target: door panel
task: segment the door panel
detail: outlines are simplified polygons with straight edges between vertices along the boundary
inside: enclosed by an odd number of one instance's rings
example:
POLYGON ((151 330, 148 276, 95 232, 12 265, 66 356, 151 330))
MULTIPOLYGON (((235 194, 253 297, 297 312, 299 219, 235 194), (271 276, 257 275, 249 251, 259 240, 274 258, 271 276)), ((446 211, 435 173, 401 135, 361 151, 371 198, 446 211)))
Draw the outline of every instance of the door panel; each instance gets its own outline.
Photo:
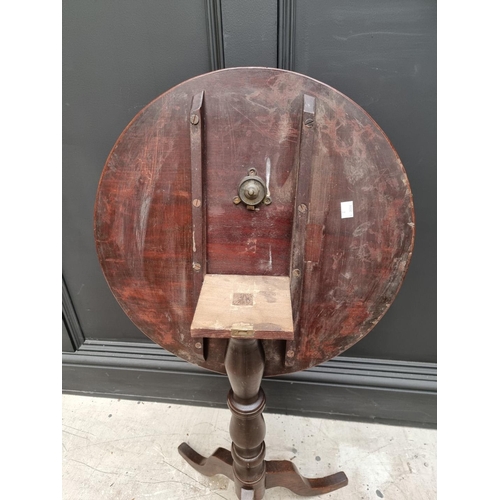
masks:
POLYGON ((93 209, 97 186, 106 158, 119 135, 136 113, 157 96, 184 80, 210 70, 210 56, 207 41, 206 5, 203 0, 180 2, 121 0, 103 2, 69 1, 63 4, 63 273, 77 316, 86 339, 124 340, 150 342, 132 323, 123 312, 109 290, 98 264, 93 237, 93 209))
POLYGON ((277 2, 266 0, 253 0, 249 2, 236 2, 232 0, 222 0, 222 22, 224 33, 224 45, 225 67, 254 66, 261 66, 276 67, 277 55, 277 2))

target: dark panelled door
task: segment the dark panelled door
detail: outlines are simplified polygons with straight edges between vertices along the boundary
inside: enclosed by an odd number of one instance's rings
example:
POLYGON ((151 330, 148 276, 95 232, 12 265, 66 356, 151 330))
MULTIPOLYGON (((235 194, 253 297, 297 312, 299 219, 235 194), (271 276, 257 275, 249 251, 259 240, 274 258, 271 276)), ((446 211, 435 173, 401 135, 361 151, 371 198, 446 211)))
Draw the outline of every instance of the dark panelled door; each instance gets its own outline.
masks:
MULTIPOLYGON (((186 2, 111 0, 105 2, 63 1, 63 313, 62 346, 64 354, 63 384, 65 391, 136 397, 165 398, 223 405, 224 395, 209 392, 215 385, 209 375, 162 351, 140 332, 120 308, 109 289, 98 263, 93 236, 93 211, 98 182, 107 157, 122 130, 145 105, 170 88, 194 76, 225 67, 248 66, 268 66, 294 70, 329 84, 361 105, 383 129, 402 158, 413 191, 416 216, 415 252, 405 281, 392 307, 370 334, 341 357, 326 364, 320 375, 307 375, 309 382, 332 383, 331 393, 342 403, 337 412, 347 412, 352 394, 334 392, 346 380, 355 387, 364 385, 408 391, 417 408, 434 390, 436 343, 436 5, 429 0, 260 0, 253 2, 234 2, 227 0, 193 0, 186 2), (144 369, 148 377, 137 378, 135 370, 144 369), (197 387, 185 399, 186 387, 197 387), (112 365, 115 371, 103 370, 112 365)), ((385 418, 380 408, 370 407, 364 415, 356 395, 352 402, 352 415, 385 418)), ((398 393, 386 405, 405 420, 405 397, 398 393)), ((300 412, 302 408, 287 401, 287 410, 300 412)))

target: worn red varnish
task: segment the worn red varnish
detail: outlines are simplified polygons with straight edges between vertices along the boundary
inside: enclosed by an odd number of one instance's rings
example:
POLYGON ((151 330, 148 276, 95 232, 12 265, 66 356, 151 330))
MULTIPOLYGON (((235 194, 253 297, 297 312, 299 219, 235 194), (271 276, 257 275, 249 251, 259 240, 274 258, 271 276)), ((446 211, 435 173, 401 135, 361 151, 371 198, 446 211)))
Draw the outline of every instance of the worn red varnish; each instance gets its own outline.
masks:
POLYGON ((310 162, 310 203, 307 207, 301 301, 294 313, 298 319, 292 357, 286 358, 285 340, 264 340, 265 377, 305 369, 336 356, 364 337, 377 323, 394 300, 408 268, 414 244, 414 209, 408 180, 400 160, 384 133, 362 108, 334 89, 310 78, 292 72, 266 68, 237 68, 214 72, 191 79, 165 93, 142 110, 125 129, 108 157, 99 185, 95 208, 95 237, 99 260, 110 288, 127 315, 152 340, 185 360, 224 374, 224 361, 227 339, 206 339, 205 359, 194 349, 189 330, 196 306, 193 261, 193 204, 191 173, 190 113, 193 97, 203 91, 203 171, 206 218, 206 272, 213 274, 241 274, 291 276, 291 255, 297 172, 299 167, 304 93, 315 98, 316 108, 310 162), (267 157, 272 162, 269 186, 272 203, 253 212, 233 203, 239 182, 252 166, 265 179, 267 157), (354 217, 341 219, 340 202, 353 201, 354 217))

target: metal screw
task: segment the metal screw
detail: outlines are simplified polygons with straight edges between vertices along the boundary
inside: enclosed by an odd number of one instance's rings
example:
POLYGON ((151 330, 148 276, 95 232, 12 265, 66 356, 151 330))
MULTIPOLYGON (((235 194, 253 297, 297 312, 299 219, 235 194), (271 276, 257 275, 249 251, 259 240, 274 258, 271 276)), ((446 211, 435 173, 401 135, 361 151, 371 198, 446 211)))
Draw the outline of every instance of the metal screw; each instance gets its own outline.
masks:
POLYGON ((235 196, 233 199, 233 203, 235 204, 239 204, 241 202, 241 198, 240 200, 239 196, 235 196))
POLYGON ((196 125, 199 123, 199 116, 195 114, 192 114, 190 118, 190 120, 191 124, 196 125))
POLYGON ((306 204, 300 204, 298 208, 299 212, 304 213, 307 211, 307 208, 306 204))
POLYGON ((289 350, 288 352, 287 350, 287 357, 291 358, 294 357, 295 354, 293 350, 289 350))
POLYGON ((249 169, 248 174, 250 176, 255 176, 256 174, 256 170, 252 168, 253 169, 249 169))
POLYGON ((197 342, 196 341, 195 346, 197 349, 201 349, 202 345, 200 342, 197 342))
POLYGON ((304 123, 305 126, 309 128, 311 128, 312 127, 314 123, 314 119, 310 118, 307 118, 304 123))
POLYGON ((198 199, 194 199, 192 203, 194 207, 200 207, 201 203, 202 202, 198 199))
POLYGON ((201 267, 202 266, 198 263, 193 263, 193 269, 196 271, 200 271, 201 267))
POLYGON ((293 272, 293 276, 297 277, 301 276, 299 275, 301 274, 299 269, 294 269, 293 272))
POLYGON ((266 196, 264 200, 264 204, 268 205, 271 204, 272 200, 270 196, 266 196))

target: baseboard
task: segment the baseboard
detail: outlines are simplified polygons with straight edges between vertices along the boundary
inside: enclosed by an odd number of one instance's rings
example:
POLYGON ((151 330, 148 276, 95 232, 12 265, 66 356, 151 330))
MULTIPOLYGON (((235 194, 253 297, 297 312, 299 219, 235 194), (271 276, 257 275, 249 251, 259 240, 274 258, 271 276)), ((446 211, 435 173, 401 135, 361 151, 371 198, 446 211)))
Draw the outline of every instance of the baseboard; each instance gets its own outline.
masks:
MULTIPOLYGON (((437 368, 436 364, 343 357, 339 357, 311 369, 288 375, 265 379, 262 384, 267 396, 267 412, 327 418, 356 420, 426 427, 436 427, 437 368)), ((155 344, 146 343, 102 342, 86 340, 75 353, 63 353, 63 393, 72 394, 121 398, 206 406, 226 407, 226 398, 229 385, 227 377, 213 373, 190 364, 165 351, 155 344)))

